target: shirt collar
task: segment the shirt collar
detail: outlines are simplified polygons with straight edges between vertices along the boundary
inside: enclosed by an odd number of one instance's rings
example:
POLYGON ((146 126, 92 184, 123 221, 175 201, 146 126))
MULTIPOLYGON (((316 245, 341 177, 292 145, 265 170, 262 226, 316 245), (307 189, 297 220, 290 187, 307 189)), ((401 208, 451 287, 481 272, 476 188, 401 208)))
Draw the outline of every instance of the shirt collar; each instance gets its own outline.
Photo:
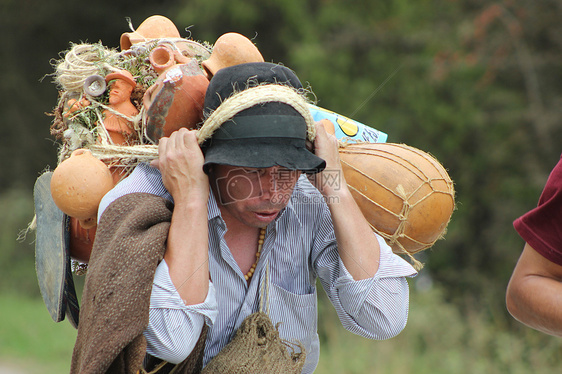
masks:
POLYGON ((208 220, 211 220, 218 217, 221 217, 220 209, 219 208, 215 197, 211 188, 210 189, 210 190, 207 208, 208 208, 208 220))

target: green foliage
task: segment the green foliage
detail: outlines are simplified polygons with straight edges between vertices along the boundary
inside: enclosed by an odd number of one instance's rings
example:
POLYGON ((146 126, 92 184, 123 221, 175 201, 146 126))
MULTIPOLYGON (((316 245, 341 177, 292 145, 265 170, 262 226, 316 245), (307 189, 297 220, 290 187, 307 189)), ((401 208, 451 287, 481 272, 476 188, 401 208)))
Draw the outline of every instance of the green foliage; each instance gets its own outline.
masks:
MULTIPOLYGON (((7 72, 0 83, 0 111, 3 117, 0 157, 5 160, 0 180, 1 207, 11 213, 0 219, 0 270, 9 275, 0 282, 0 290, 17 289, 29 294, 38 294, 34 273, 32 237, 21 243, 14 240, 32 217, 31 188, 41 169, 55 166, 56 148, 49 134, 50 118, 44 115, 57 103, 57 92, 47 78, 39 85, 40 78, 52 72, 49 61, 72 42, 101 40, 107 47, 117 47, 120 34, 129 31, 124 17, 129 17, 136 28, 148 15, 163 14, 174 21, 182 35, 213 44, 222 33, 234 31, 253 39, 267 61, 280 62, 294 69, 305 85, 310 84, 320 105, 388 133, 390 142, 405 143, 431 153, 445 166, 456 185, 457 205, 445 238, 419 256, 427 264, 422 274, 431 278, 441 292, 432 302, 435 310, 420 302, 412 303, 410 329, 419 318, 450 321, 446 332, 438 325, 418 335, 406 333, 390 341, 401 343, 386 349, 386 342, 355 349, 368 351, 378 361, 353 362, 356 371, 389 362, 389 372, 429 371, 431 367, 450 372, 530 372, 541 359, 552 364, 552 340, 524 329, 506 314, 504 303, 505 287, 524 243, 511 227, 514 219, 535 205, 548 174, 560 157, 562 79, 562 8, 557 0, 532 1, 528 0, 397 1, 289 0, 271 1, 245 0, 138 1, 132 9, 122 3, 102 1, 87 5, 66 0, 52 3, 34 1, 2 3, 1 21, 12 32, 3 34, 4 68, 7 72), (423 355, 402 354, 404 347, 423 351, 423 355), (521 368, 508 367, 509 360, 521 361, 521 368), (465 351, 474 359, 462 361, 465 351), (544 351, 538 352, 532 346, 543 346, 544 351), (441 298, 455 304, 442 304, 441 298), (373 355, 379 349, 385 354, 373 355)), ((328 360, 338 352, 326 347, 328 365, 338 366, 328 360)), ((337 336, 340 346, 347 348, 347 338, 337 336)))
POLYGON ((21 191, 17 190, 11 190, 0 193, 0 211, 4 212, 0 217, 0 271, 2 275, 0 283, 0 292, 9 292, 34 296, 39 296, 39 290, 35 270, 33 241, 35 237, 35 231, 30 231, 25 235, 28 226, 32 221, 34 217, 32 190, 21 191))
POLYGON ((551 13, 562 12, 552 1, 539 4, 522 0, 503 4, 484 1, 443 2, 433 1, 355 2, 351 5, 343 1, 282 1, 258 6, 257 1, 200 1, 192 1, 178 12, 178 22, 193 25, 192 33, 212 42, 224 32, 237 31, 253 39, 267 61, 281 62, 294 69, 305 84, 310 84, 318 100, 318 105, 338 112, 389 134, 389 141, 411 145, 432 154, 446 167, 455 183, 458 207, 453 216, 445 241, 438 242, 429 253, 426 270, 440 283, 447 285, 448 297, 460 303, 473 299, 494 303, 496 309, 502 309, 505 286, 523 244, 510 222, 535 204, 548 172, 560 155, 560 149, 552 143, 553 136, 561 133, 556 124, 562 119, 551 97, 560 97, 560 88, 552 86, 550 76, 560 76, 560 68, 551 64, 552 47, 558 46, 554 55, 560 55, 560 38, 548 31, 550 26, 558 30, 551 13))
POLYGON ((0 323, 0 368, 4 367, 4 363, 20 368, 27 373, 60 373, 69 372, 72 349, 76 336, 76 331, 66 320, 57 324, 53 322, 42 300, 36 298, 32 299, 13 293, 0 293, 0 313, 3 317, 0 323))
MULTIPOLYGON (((453 305, 445 302, 442 293, 437 289, 422 292, 414 287, 411 296, 411 311, 408 324, 403 332, 396 337, 385 341, 372 341, 354 335, 343 329, 332 307, 323 293, 319 305, 319 332, 321 339, 321 354, 317 374, 386 374, 408 374, 413 372, 423 374, 471 374, 475 373, 498 374, 556 373, 562 363, 559 354, 562 344, 559 340, 523 327, 506 330, 491 321, 485 313, 477 309, 471 309, 464 315, 453 305)), ((51 320, 41 300, 0 293, 0 315, 4 316, 0 322, 0 368, 5 362, 22 369, 27 373, 55 373, 68 372, 76 331, 66 320, 56 324, 51 320)))
POLYGON ((462 313, 451 304, 445 302, 442 292, 437 288, 427 291, 418 291, 414 289, 411 295, 411 311, 408 323, 404 331, 396 337, 385 341, 372 341, 353 335, 342 328, 334 311, 325 299, 320 311, 321 355, 317 373, 360 374, 378 373, 401 374, 413 373, 428 374, 450 373, 461 374, 483 373, 492 374, 504 374, 549 373, 557 371, 561 364, 559 354, 562 344, 557 338, 551 337, 523 327, 507 330, 490 320, 486 312, 478 309, 472 308, 462 313))

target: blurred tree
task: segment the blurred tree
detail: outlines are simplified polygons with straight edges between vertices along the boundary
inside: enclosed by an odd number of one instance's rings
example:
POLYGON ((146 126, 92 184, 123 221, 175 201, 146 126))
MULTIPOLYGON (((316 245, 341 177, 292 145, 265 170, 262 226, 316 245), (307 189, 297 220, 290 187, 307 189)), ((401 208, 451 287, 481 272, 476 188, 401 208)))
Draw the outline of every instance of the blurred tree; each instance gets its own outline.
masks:
POLYGON ((4 124, 0 145, 0 155, 4 160, 0 181, 0 192, 16 186, 31 191, 34 180, 43 168, 56 166, 56 148, 49 134, 50 118, 45 115, 55 105, 57 92, 49 77, 40 79, 53 71, 48 62, 72 42, 101 40, 107 46, 117 48, 120 34, 129 30, 124 17, 130 17, 134 28, 151 14, 162 14, 174 21, 183 36, 212 43, 223 33, 234 31, 253 39, 267 61, 280 62, 294 69, 305 84, 310 84, 321 106, 348 116, 389 134, 389 141, 409 144, 432 154, 448 169, 456 187, 458 205, 445 238, 424 254, 426 272, 448 289, 448 296, 458 302, 489 306, 492 313, 504 313, 503 295, 509 276, 523 244, 512 228, 512 220, 535 205, 547 175, 560 156, 562 87, 558 82, 562 75, 562 27, 558 21, 562 15, 560 1, 500 0, 395 1, 389 2, 326 0, 280 0, 273 2, 245 0, 136 1, 133 8, 129 3, 104 1, 85 4, 63 0, 49 4, 36 0, 8 1, 1 4, 0 20, 3 28, 3 63, 9 74, 4 74, 0 87, 0 110, 4 124))
POLYGON ((0 35, 1 53, 4 73, 0 85, 0 109, 3 133, 0 139, 0 158, 4 159, 0 180, 0 192, 11 187, 24 188, 30 191, 36 178, 43 169, 56 167, 57 146, 53 143, 54 139, 50 136, 49 129, 52 118, 45 115, 53 109, 57 100, 57 90, 50 76, 54 70, 50 64, 52 60, 60 58, 59 53, 70 48, 70 42, 100 42, 109 47, 118 48, 120 35, 130 30, 125 19, 130 16, 136 27, 145 18, 153 14, 161 14, 172 17, 170 9, 180 2, 176 0, 136 1, 133 7, 127 2, 120 2, 105 0, 87 3, 65 0, 50 2, 35 0, 5 0, 0 3, 0 22, 3 31, 0 35))
POLYGON ((495 311, 503 310, 503 292, 522 243, 511 227, 512 220, 535 203, 547 173, 560 155, 560 88, 556 78, 560 76, 560 27, 556 20, 562 12, 559 2, 465 0, 461 1, 438 1, 348 2, 332 0, 302 2, 286 0, 260 6, 257 1, 191 1, 176 18, 186 24, 194 24, 193 33, 211 41, 223 32, 238 31, 254 39, 266 60, 283 63, 296 70, 302 80, 311 84, 320 105, 389 133, 389 141, 406 143, 431 153, 448 168, 456 185, 458 205, 445 240, 437 243, 427 254, 427 269, 437 281, 447 286, 451 299, 490 304, 495 311))

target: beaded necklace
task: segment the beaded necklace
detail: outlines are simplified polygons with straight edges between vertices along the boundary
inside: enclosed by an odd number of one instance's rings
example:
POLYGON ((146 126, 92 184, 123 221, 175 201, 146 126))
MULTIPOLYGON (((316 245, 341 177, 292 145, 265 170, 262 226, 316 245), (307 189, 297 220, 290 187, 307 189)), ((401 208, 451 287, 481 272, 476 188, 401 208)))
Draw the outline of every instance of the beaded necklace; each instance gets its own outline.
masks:
POLYGON ((261 228, 260 230, 258 242, 258 249, 256 255, 256 260, 249 270, 244 276, 245 280, 247 281, 251 279, 254 273, 261 254, 261 252, 263 245, 265 236, 266 228, 261 228))

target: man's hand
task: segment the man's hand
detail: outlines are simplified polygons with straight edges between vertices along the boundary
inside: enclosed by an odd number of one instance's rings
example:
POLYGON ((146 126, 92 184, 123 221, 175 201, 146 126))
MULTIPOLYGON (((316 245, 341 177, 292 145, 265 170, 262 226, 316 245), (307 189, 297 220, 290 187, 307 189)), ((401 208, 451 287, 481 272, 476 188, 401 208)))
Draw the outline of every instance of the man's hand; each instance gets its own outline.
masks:
POLYGON ((333 196, 343 189, 347 189, 347 185, 343 175, 339 153, 338 140, 332 133, 328 133, 324 121, 316 122, 316 137, 314 141, 314 153, 319 157, 326 161, 326 167, 324 171, 310 177, 311 183, 325 196, 333 196))
POLYGON ((159 169, 162 175, 163 184, 176 202, 181 201, 187 201, 187 199, 199 199, 206 204, 208 198, 209 186, 208 177, 203 171, 204 156, 197 142, 197 130, 189 130, 182 128, 169 136, 160 139, 158 147, 159 158, 151 162, 151 166, 159 169))

